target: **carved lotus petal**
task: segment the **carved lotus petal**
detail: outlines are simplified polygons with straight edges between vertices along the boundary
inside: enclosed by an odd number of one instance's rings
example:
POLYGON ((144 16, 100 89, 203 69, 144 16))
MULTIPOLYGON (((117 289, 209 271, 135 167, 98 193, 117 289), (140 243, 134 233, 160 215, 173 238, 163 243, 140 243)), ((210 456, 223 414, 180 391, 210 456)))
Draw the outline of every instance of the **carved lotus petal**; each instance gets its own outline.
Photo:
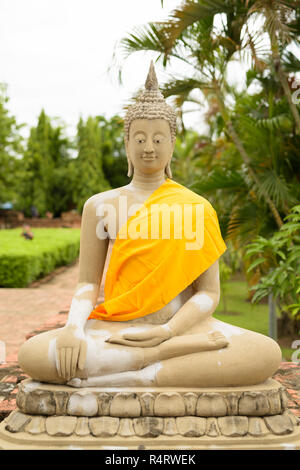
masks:
POLYGON ((196 411, 196 406, 198 397, 197 394, 196 394, 192 392, 189 392, 184 394, 184 399, 186 410, 185 414, 188 416, 194 416, 196 411))
POLYGON ((215 417, 226 416, 227 412, 227 404, 225 398, 221 394, 215 393, 203 393, 198 399, 196 409, 196 415, 199 416, 215 417))
POLYGON ((218 418, 218 424, 221 434, 228 437, 238 437, 246 435, 248 431, 248 417, 244 416, 227 416, 218 418))
POLYGON ((158 395, 155 400, 154 407, 154 412, 155 416, 170 416, 174 417, 179 416, 185 416, 185 405, 183 399, 179 393, 169 392, 163 392, 158 395))
POLYGON ((98 409, 98 404, 95 395, 89 392, 83 391, 73 393, 70 397, 67 408, 67 412, 69 415, 82 416, 93 416, 97 415, 98 409))
POLYGON ((140 398, 142 413, 143 416, 153 416, 154 414, 154 409, 155 395, 151 393, 147 392, 140 396, 140 398))
POLYGON ((282 435, 289 434, 293 432, 294 428, 292 421, 289 416, 288 417, 285 413, 284 415, 279 415, 264 417, 264 420, 267 426, 271 431, 273 433, 277 435, 282 435))
POLYGON ((110 437, 115 436, 117 432, 119 427, 119 418, 114 417, 102 416, 104 417, 94 418, 90 418, 89 423, 90 428, 93 435, 97 437, 110 437))
POLYGON ((127 392, 121 392, 114 396, 111 403, 110 410, 110 415, 118 417, 136 417, 140 416, 141 412, 141 407, 139 399, 135 393, 127 392))
POLYGON ((110 407, 112 399, 112 395, 104 392, 103 393, 99 393, 97 397, 98 401, 98 414, 101 416, 109 416, 110 412, 110 407))
POLYGON ((118 434, 123 437, 130 437, 135 435, 133 427, 133 420, 129 418, 120 418, 120 423, 119 427, 118 434))
POLYGON ((56 404, 54 400, 53 393, 47 390, 35 390, 27 394, 25 408, 26 413, 31 414, 44 415, 48 415, 48 416, 56 414, 56 404))
POLYGON ((164 435, 173 436, 177 434, 178 434, 177 428, 176 426, 176 422, 174 417, 168 417, 164 419, 163 433, 164 435))
POLYGON ((141 417, 139 418, 134 418, 133 421, 134 429, 137 436, 144 437, 156 437, 163 433, 163 420, 162 418, 154 417, 141 417))
POLYGON ((46 418, 46 423, 45 421, 46 429, 47 433, 51 436, 68 436, 72 435, 75 429, 77 421, 77 418, 72 416, 52 416, 46 418))
POLYGON ((269 401, 266 395, 261 393, 251 392, 244 392, 239 401, 239 415, 250 416, 261 416, 268 415, 270 411, 269 401))
POLYGON ((204 435, 206 430, 206 420, 205 418, 190 416, 186 416, 184 417, 180 417, 176 418, 176 422, 178 431, 180 435, 187 437, 198 437, 204 435))

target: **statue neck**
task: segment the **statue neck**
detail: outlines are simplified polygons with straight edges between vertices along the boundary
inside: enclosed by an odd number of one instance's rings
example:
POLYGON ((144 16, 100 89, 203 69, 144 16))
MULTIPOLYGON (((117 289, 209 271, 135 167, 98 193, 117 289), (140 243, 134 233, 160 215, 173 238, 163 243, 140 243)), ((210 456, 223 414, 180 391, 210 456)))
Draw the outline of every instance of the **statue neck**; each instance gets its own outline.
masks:
POLYGON ((138 171, 134 171, 134 174, 132 179, 129 185, 131 187, 138 190, 142 190, 152 192, 154 191, 163 184, 166 180, 166 178, 164 170, 162 172, 156 173, 152 175, 146 175, 138 171))

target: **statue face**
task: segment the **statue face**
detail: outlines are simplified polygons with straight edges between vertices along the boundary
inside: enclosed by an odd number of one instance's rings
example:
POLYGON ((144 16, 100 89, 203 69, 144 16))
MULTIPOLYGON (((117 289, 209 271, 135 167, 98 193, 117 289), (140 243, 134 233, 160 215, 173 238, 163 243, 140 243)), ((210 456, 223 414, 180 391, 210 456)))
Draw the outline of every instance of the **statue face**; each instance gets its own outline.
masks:
POLYGON ((171 138, 171 133, 169 123, 163 119, 155 119, 151 120, 143 119, 137 119, 132 122, 130 126, 129 136, 129 140, 126 144, 127 155, 133 165, 134 169, 145 174, 152 174, 164 170, 166 166, 171 159, 175 143, 171 138))

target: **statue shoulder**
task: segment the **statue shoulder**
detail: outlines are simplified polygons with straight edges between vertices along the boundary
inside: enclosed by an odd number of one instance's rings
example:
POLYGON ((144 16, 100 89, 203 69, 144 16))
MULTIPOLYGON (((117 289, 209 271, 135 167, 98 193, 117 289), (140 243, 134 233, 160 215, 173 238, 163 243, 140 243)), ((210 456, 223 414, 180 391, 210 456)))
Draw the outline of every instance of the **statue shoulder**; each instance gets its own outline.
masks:
POLYGON ((117 198, 121 195, 122 191, 122 187, 118 188, 116 188, 104 191, 96 194, 87 199, 84 205, 83 211, 86 212, 93 212, 96 214, 98 208, 102 205, 108 203, 113 203, 119 199, 117 198))

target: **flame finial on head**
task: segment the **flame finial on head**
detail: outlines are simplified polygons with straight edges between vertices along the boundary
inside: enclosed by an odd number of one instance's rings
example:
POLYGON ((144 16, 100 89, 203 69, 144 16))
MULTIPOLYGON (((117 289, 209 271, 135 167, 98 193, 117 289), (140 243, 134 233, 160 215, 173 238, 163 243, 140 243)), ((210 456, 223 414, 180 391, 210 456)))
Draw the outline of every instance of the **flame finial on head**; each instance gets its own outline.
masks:
POLYGON ((149 70, 145 84, 145 88, 148 90, 157 90, 159 89, 158 85, 158 81, 156 75, 154 65, 152 60, 150 66, 149 70))
POLYGON ((124 121, 125 133, 125 139, 129 141, 129 132, 131 121, 138 119, 164 119, 169 122, 172 138, 175 139, 176 131, 176 113, 166 102, 163 95, 159 89, 158 82, 153 62, 151 61, 145 84, 145 89, 140 94, 133 105, 129 107, 124 121))

